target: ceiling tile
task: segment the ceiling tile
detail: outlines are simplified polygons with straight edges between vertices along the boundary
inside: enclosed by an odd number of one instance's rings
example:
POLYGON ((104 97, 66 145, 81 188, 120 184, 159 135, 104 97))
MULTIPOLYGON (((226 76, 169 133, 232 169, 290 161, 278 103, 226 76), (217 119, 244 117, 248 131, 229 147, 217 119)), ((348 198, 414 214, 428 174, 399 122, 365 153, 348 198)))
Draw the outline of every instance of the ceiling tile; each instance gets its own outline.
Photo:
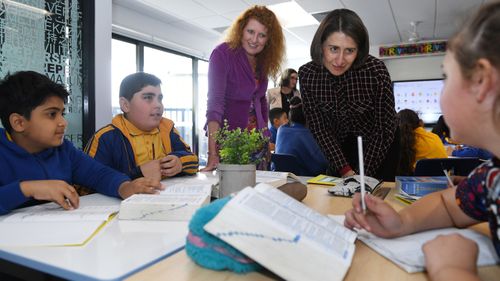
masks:
POLYGON ((214 28, 222 27, 226 27, 230 25, 231 21, 224 17, 217 15, 218 16, 200 17, 202 18, 191 19, 190 22, 191 22, 198 25, 213 29, 214 28))
POLYGON ((211 1, 203 0, 192 0, 195 2, 209 10, 211 10, 216 13, 220 15, 225 13, 237 11, 241 12, 245 10, 248 6, 248 4, 240 0, 230 0, 232 1, 224 0, 209 0, 211 1))
POLYGON ((311 26, 307 26, 290 28, 289 31, 298 36, 302 38, 305 43, 309 45, 311 44, 313 38, 316 31, 319 26, 320 25, 309 25, 311 26))
POLYGON ((321 12, 330 11, 335 9, 344 8, 343 4, 338 0, 317 0, 313 1, 309 0, 296 0, 297 3, 305 10, 310 13, 316 13, 321 12))
POLYGON ((436 29, 435 33, 436 37, 441 38, 448 38, 453 35, 467 17, 469 15, 474 11, 478 9, 482 3, 482 1, 476 0, 477 1, 465 0, 438 0, 437 11, 436 29))
POLYGON ((423 40, 432 40, 437 39, 434 35, 436 4, 436 0, 422 0, 418 1, 410 0, 399 0, 395 1, 391 1, 391 4, 398 29, 403 41, 407 41, 410 36, 410 32, 413 32, 414 28, 409 24, 413 21, 420 21, 416 26, 417 32, 423 40))
POLYGON ((398 42, 400 41, 400 39, 389 4, 388 0, 373 0, 369 1, 359 0, 342 0, 346 7, 346 8, 355 11, 360 16, 368 31, 370 39, 370 44, 375 45, 398 42))
POLYGON ((266 5, 264 6, 270 5, 277 4, 285 2, 289 2, 285 0, 242 0, 245 2, 250 6, 255 5, 266 5))
POLYGON ((213 11, 209 10, 195 2, 191 0, 181 0, 183 1, 175 0, 138 0, 142 2, 147 5, 158 9, 168 14, 174 15, 182 19, 188 19, 197 18, 215 15, 213 11))

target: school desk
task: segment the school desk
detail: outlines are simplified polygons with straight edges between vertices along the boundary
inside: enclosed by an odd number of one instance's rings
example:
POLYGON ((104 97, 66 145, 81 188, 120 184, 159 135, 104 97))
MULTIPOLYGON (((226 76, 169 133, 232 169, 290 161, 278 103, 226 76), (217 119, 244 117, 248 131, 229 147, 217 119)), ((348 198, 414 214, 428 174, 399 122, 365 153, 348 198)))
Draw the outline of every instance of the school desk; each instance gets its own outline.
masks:
MULTIPOLYGON (((187 257, 185 251, 183 250, 174 255, 163 260, 133 275, 126 279, 128 281, 151 280, 149 281, 162 280, 189 280, 193 281, 212 280, 273 280, 277 278, 269 273, 252 273, 244 275, 240 275, 225 271, 219 272, 206 269, 198 266, 187 257)), ((355 253, 352 264, 344 280, 388 280, 407 281, 428 280, 426 273, 417 273, 411 274, 407 273, 388 260, 376 253, 360 241, 357 240, 355 253)), ((307 205, 324 214, 332 214, 341 215, 352 206, 350 198, 333 197, 327 194, 327 188, 315 185, 308 185, 308 196, 302 201, 307 205)), ((500 266, 480 267, 479 273, 482 280, 495 280, 500 274, 500 266)), ((404 207, 400 202, 394 199, 394 183, 385 183, 384 186, 391 187, 391 191, 385 200, 398 210, 404 207)), ((481 231, 487 233, 487 224, 481 224, 476 228, 481 231)), ((315 266, 313 265, 303 265, 306 266, 315 266)))
MULTIPOLYGON (((145 221, 125 221, 119 220, 115 217, 84 246, 38 247, 0 247, 0 259, 7 261, 9 263, 0 263, 0 272, 6 272, 26 280, 34 280, 38 278, 47 278, 46 274, 70 280, 122 280, 133 273, 153 264, 182 249, 187 232, 187 222, 145 221)), ((119 199, 97 194, 80 197, 80 206, 99 205, 120 205, 119 199)), ((36 233, 22 233, 19 235, 40 235, 36 233)))

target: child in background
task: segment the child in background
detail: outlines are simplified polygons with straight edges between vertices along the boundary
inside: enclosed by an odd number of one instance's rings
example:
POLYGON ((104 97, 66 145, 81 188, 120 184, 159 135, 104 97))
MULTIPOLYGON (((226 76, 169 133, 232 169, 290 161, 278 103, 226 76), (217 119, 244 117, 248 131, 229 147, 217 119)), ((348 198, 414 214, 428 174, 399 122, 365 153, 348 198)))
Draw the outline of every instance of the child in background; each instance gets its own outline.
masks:
POLYGON ((448 127, 443 116, 441 115, 438 120, 435 126, 433 127, 432 132, 438 135, 441 139, 444 145, 446 146, 447 154, 456 157, 476 157, 483 160, 487 160, 492 158, 493 156, 491 153, 484 149, 469 146, 469 145, 455 143, 454 141, 450 139, 450 132, 448 127))
POLYGON ((302 100, 298 97, 293 97, 290 101, 290 117, 291 125, 283 125, 278 130, 276 142, 276 153, 291 154, 296 156, 300 166, 298 168, 299 172, 298 176, 315 176, 319 174, 325 174, 328 166, 328 162, 309 129, 307 128, 305 118, 302 107, 302 100))
POLYGON ((269 111, 269 118, 270 122, 269 129, 271 133, 270 142, 269 146, 271 151, 275 151, 275 147, 277 132, 278 128, 283 125, 288 123, 288 119, 287 112, 285 112, 282 108, 278 107, 274 108, 269 111))
MULTIPOLYGON (((382 200, 370 195, 365 196, 368 211, 363 214, 359 193, 353 199, 353 209, 346 212, 345 227, 364 229, 378 236, 389 238, 431 229, 447 227, 466 227, 488 220, 492 239, 496 252, 500 256, 500 213, 500 54, 496 46, 500 39, 500 1, 484 4, 475 16, 449 40, 443 66, 445 81, 441 99, 441 107, 451 132, 452 139, 486 149, 492 152, 494 158, 477 167, 469 176, 455 187, 429 194, 398 213, 382 200)), ((427 273, 431 280, 479 280, 476 264, 478 249, 476 243, 457 234, 441 235, 423 245, 427 273)))
POLYGON ((0 214, 5 214, 16 208, 42 203, 38 200, 54 201, 65 209, 73 209, 79 207, 79 197, 72 184, 84 185, 108 196, 126 198, 135 193, 154 193, 163 188, 158 180, 140 178, 131 182, 130 178, 99 163, 75 148, 70 141, 64 139, 64 133, 68 122, 64 118, 64 105, 67 101, 69 95, 63 86, 56 84, 47 77, 32 71, 26 71, 9 74, 0 82, 0 118, 5 129, 0 128, 0 214))
POLYGON ((180 174, 195 174, 198 170, 198 157, 191 152, 190 148, 183 140, 174 125, 173 121, 162 117, 164 109, 162 102, 163 97, 160 86, 161 80, 155 76, 144 72, 137 72, 124 78, 120 86, 120 106, 123 113, 114 117, 112 123, 102 128, 96 132, 86 147, 85 152, 98 161, 121 172, 126 174, 132 178, 145 177, 159 180, 165 177, 170 177, 180 174))
POLYGON ((439 137, 435 134, 427 131, 421 126, 418 114, 412 110, 408 109, 404 109, 398 112, 401 143, 401 154, 398 175, 412 175, 415 169, 416 162, 421 159, 436 158, 447 158, 448 156, 444 146, 439 137))

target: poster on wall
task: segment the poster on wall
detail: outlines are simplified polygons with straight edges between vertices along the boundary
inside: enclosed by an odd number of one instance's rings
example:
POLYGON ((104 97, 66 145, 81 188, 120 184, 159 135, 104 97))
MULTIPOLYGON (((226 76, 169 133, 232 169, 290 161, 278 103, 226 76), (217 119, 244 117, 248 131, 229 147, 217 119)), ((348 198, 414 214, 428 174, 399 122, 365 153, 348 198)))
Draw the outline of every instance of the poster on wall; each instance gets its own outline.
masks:
POLYGON ((83 144, 82 132, 83 132, 82 61, 82 15, 79 0, 19 0, 15 1, 4 0, 0 2, 0 74, 2 78, 8 73, 24 70, 32 70, 46 75, 55 82, 64 85, 70 94, 69 100, 66 106, 66 117, 68 124, 65 137, 74 143, 77 147, 81 148, 83 144))

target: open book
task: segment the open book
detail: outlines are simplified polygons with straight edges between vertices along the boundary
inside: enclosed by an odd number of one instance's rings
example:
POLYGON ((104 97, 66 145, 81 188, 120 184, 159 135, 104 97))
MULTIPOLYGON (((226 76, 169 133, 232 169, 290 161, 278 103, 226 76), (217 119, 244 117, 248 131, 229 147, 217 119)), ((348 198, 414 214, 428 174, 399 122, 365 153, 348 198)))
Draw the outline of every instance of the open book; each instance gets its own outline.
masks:
POLYGON ((212 184, 174 184, 170 185, 158 195, 152 194, 136 194, 122 201, 120 206, 119 219, 132 220, 161 220, 184 221, 188 221, 197 209, 209 203, 210 199, 212 184))
POLYGON ((231 199, 215 218, 205 225, 205 230, 226 242, 286 280, 342 280, 350 266, 355 249, 354 242, 357 234, 333 220, 313 210, 275 188, 259 188, 262 184, 252 188, 248 187, 239 192, 235 197, 231 199))
POLYGON ((290 172, 283 172, 267 171, 257 170, 256 173, 256 183, 265 183, 272 186, 277 187, 278 187, 285 184, 289 182, 301 182, 300 178, 294 174, 290 172))
POLYGON ((0 216, 0 246, 83 246, 105 226, 114 216, 119 208, 119 199, 108 197, 98 194, 80 197, 80 205, 78 209, 72 210, 65 210, 54 202, 14 210, 8 215, 0 216), (94 205, 87 203, 91 201, 99 202, 94 205))

